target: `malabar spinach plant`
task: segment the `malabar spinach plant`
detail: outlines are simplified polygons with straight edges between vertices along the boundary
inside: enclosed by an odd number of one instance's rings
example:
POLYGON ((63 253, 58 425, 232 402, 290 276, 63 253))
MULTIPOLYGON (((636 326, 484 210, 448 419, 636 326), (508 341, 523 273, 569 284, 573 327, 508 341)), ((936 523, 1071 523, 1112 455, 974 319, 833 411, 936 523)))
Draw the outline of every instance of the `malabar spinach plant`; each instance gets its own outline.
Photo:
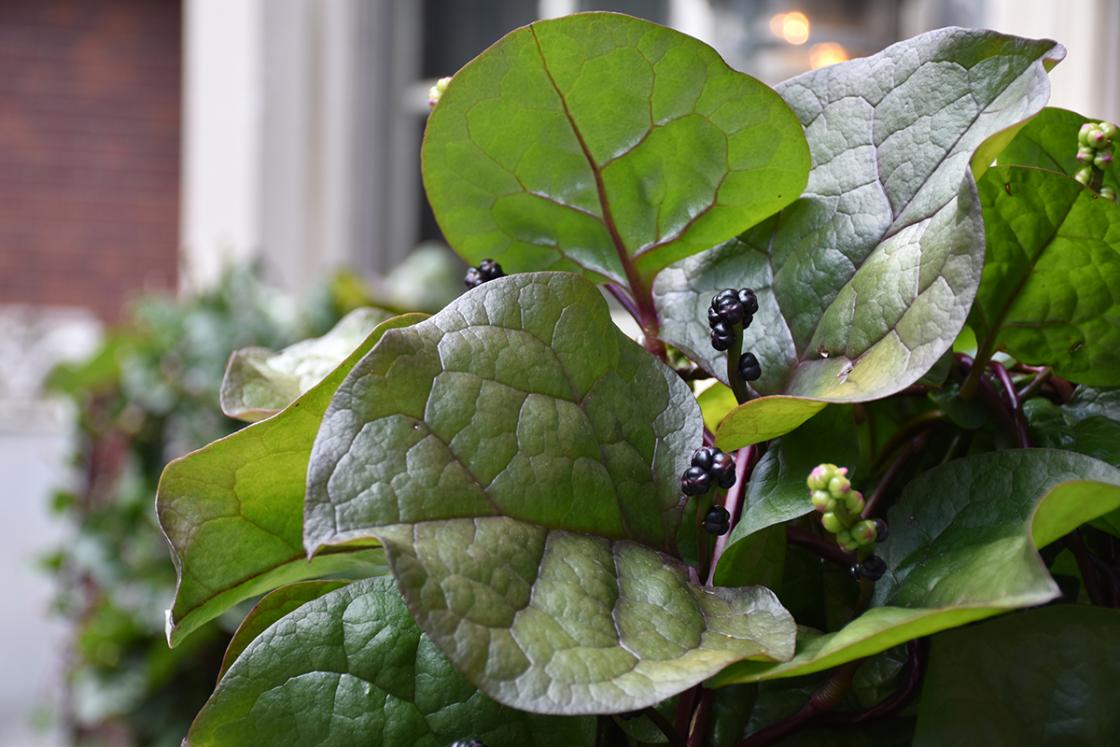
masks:
POLYGON ((448 242, 472 264, 466 293, 433 316, 402 315, 272 355, 233 358, 222 404, 260 422, 169 465, 159 487, 158 510, 180 577, 167 628, 173 646, 235 603, 264 594, 235 636, 214 693, 191 727, 189 745, 694 745, 974 743, 979 734, 1014 735, 1014 744, 1105 743, 1120 730, 1114 695, 1120 578, 1120 380, 1120 212, 1111 162, 1115 126, 1044 106, 1061 45, 962 29, 942 29, 770 88, 730 68, 702 42, 617 14, 583 14, 516 29, 436 88, 422 153, 425 188, 448 242), (611 304, 637 319, 640 345, 615 327, 611 304))

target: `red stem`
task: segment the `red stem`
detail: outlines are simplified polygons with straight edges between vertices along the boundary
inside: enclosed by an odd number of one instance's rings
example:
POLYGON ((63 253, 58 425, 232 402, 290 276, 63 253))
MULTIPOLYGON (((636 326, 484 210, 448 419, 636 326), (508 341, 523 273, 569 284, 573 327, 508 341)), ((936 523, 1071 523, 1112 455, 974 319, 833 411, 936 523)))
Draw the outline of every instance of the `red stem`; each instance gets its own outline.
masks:
POLYGON ((1006 392, 1017 443, 1022 448, 1030 448, 1030 441, 1025 418, 1017 390, 1014 385, 1006 368, 1000 363, 994 361, 989 364, 999 379, 1003 388, 1006 392))
POLYGON ((787 524, 786 529, 787 540, 790 544, 805 547, 824 559, 831 561, 846 568, 850 568, 856 561, 855 554, 847 552, 833 542, 828 541, 805 529, 787 524))
MULTIPOLYGON (((725 496, 723 505, 730 515, 730 524, 733 529, 741 513, 743 499, 752 469, 756 451, 756 445, 749 445, 739 450, 736 457, 736 480, 725 496)), ((723 553, 728 545, 731 534, 731 530, 716 538, 707 580, 707 586, 713 586, 717 567, 723 553)))

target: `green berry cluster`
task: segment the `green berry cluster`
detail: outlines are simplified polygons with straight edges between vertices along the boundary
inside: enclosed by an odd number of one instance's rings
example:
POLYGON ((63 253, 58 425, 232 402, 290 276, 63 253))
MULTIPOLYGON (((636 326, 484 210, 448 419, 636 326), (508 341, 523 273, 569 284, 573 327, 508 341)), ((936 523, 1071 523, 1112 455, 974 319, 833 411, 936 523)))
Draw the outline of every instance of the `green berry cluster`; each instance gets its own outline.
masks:
POLYGON ((1114 154, 1114 144, 1117 139, 1118 129, 1117 124, 1102 121, 1097 123, 1088 122, 1082 125, 1078 138, 1079 146, 1076 159, 1084 165, 1075 173, 1075 179, 1084 185, 1097 190, 1102 197, 1115 201, 1117 196, 1110 187, 1100 187, 1100 177, 1103 170, 1112 165, 1114 154))
POLYGON ((881 521, 860 519, 860 513, 864 508, 865 503, 863 495, 852 487, 847 475, 849 469, 831 464, 820 464, 812 470, 807 480, 812 504, 815 510, 822 514, 821 521, 824 528, 836 536, 837 543, 845 550, 854 551, 871 546, 877 541, 882 541, 881 521))

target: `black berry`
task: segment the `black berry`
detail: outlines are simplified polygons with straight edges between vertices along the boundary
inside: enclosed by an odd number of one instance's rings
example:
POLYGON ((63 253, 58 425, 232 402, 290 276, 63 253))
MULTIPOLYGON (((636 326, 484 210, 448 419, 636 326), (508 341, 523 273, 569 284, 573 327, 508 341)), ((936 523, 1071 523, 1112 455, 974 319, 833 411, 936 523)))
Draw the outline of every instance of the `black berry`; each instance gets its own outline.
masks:
POLYGON ((872 581, 877 581, 883 576, 887 569, 886 563, 877 555, 870 555, 862 563, 851 566, 851 573, 854 578, 865 578, 872 581))
POLYGON ((732 325, 744 320, 744 309, 735 290, 726 289, 719 292, 713 299, 710 306, 711 310, 716 312, 722 322, 732 325))
POLYGON ((724 507, 720 506, 714 506, 710 508, 703 521, 703 526, 706 531, 715 535, 722 535, 727 533, 730 528, 730 515, 724 507))
POLYGON ((716 456, 723 453, 720 450, 712 447, 702 447, 694 452, 691 462, 691 466, 700 468, 707 472, 711 470, 716 456))
POLYGON ((720 450, 713 457, 709 473, 721 489, 728 489, 735 483, 735 463, 733 458, 720 450))
POLYGON ((478 266, 468 269, 464 281, 468 288, 474 288, 484 283, 504 276, 505 274, 500 264, 489 258, 481 261, 478 266))
POLYGON ((734 332, 725 322, 718 322, 712 327, 710 336, 712 347, 718 351, 725 351, 729 348, 734 337, 734 332))
POLYGON ((722 322, 722 318, 717 310, 709 306, 708 313, 708 318, 709 326, 712 327, 721 322, 722 322))
POLYGON ((744 310, 744 314, 749 317, 754 315, 758 310, 758 303, 756 295, 753 290, 746 288, 738 290, 738 299, 744 310))
POLYGON ((741 378, 745 381, 756 381, 761 375, 761 370, 759 362, 755 355, 750 352, 746 352, 740 357, 738 371, 741 378))
POLYGON ((681 489, 684 494, 688 496, 698 496, 707 493, 711 485, 711 479, 707 471, 699 467, 693 466, 686 470, 681 479, 681 489))

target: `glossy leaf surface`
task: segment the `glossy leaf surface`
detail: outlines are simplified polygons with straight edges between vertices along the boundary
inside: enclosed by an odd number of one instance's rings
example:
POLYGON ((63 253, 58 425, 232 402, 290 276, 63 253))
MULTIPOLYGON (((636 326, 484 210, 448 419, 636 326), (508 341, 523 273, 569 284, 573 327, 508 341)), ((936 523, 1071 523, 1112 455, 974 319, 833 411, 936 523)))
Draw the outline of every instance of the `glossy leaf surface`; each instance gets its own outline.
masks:
POLYGON ((684 564, 640 544, 554 530, 505 518, 482 518, 429 522, 380 530, 394 572, 419 624, 472 682, 498 701, 522 710, 545 713, 621 713, 653 705, 706 679, 730 663, 746 659, 781 661, 792 655, 795 635, 793 619, 770 591, 762 587, 706 588, 690 582, 684 564))
POLYGON ((281 587, 265 595, 244 618, 236 630, 227 647, 218 676, 219 681, 233 663, 256 638, 274 623, 305 604, 346 585, 349 582, 342 580, 310 580, 296 583, 281 587))
POLYGON ((168 464, 161 478, 157 494, 157 513, 179 575, 175 601, 167 614, 168 638, 173 645, 203 623, 245 599, 288 583, 354 568, 375 570, 381 559, 380 551, 330 553, 308 562, 302 547, 302 519, 308 464, 315 435, 335 389, 358 360, 376 344, 387 330, 415 323, 424 316, 415 314, 397 317, 380 324, 336 370, 277 415, 242 430, 168 464))
POLYGON ((1120 679, 1120 611, 1096 607, 1063 605, 1022 612, 975 626, 940 634, 933 639, 929 668, 924 681, 914 746, 929 747, 951 744, 1051 744, 1104 745, 1112 743, 1120 732, 1120 709, 1116 709, 1116 684, 1120 679))
POLYGON ((729 68, 713 49, 693 38, 642 20, 616 14, 591 13, 535 23, 510 33, 457 73, 430 117, 422 151, 424 182, 435 216, 452 246, 473 264, 485 257, 496 258, 508 271, 583 270, 593 278, 642 285, 665 265, 723 242, 795 200, 805 184, 809 156, 800 126, 787 105, 765 84, 729 68))
POLYGON ((479 739, 492 747, 563 747, 593 744, 593 722, 586 719, 533 716, 501 706, 471 687, 417 628, 389 577, 357 582, 302 605, 261 633, 233 664, 194 723, 187 740, 189 747, 332 745, 443 747, 459 739, 479 739))
POLYGON ((1120 471, 1102 462, 1075 453, 1045 449, 997 451, 957 460, 924 473, 908 485, 898 504, 887 513, 891 536, 879 551, 889 568, 876 587, 871 609, 835 633, 799 636, 797 655, 789 662, 775 665, 741 664, 731 666, 715 679, 720 684, 793 676, 817 671, 883 651, 901 642, 1022 607, 1037 606, 1058 597, 1060 592, 1036 551, 1082 524, 1120 507, 1120 471))
MULTIPOLYGON (((744 348, 760 358, 762 374, 755 391, 832 402, 867 401, 887 396, 918 380, 951 345, 964 322, 978 286, 984 250, 981 214, 968 164, 972 154, 988 138, 1025 120, 1041 108, 1050 92, 1045 70, 1063 56, 1064 50, 1053 42, 1024 40, 988 32, 944 28, 894 45, 876 55, 804 74, 777 87, 805 126, 814 164, 804 196, 779 214, 719 248, 674 265, 659 276, 654 288, 664 338, 721 379, 725 374, 724 355, 709 348, 704 309, 720 288, 749 287, 757 292, 760 308, 745 335, 744 348)), ((728 427, 739 417, 733 412, 722 427, 728 427)), ((759 418, 759 409, 741 417, 759 418)))
POLYGON ((1104 390, 1081 386, 1076 391, 1072 399, 1064 405, 1058 405, 1044 398, 1034 398, 1024 404, 1024 411, 1031 428, 1031 436, 1037 444, 1084 453, 1120 468, 1120 389, 1104 390))
POLYGON ((1033 168, 999 167, 989 170, 979 185, 987 232, 987 257, 977 300, 969 321, 981 342, 981 351, 1003 349, 1025 363, 1051 365, 1057 374, 1080 383, 1101 386, 1120 385, 1120 204, 1101 198, 1069 177, 1033 168))
POLYGON ((702 417, 690 390, 678 376, 623 335, 612 323, 607 306, 596 286, 570 273, 524 273, 492 281, 464 295, 424 323, 388 333, 341 385, 324 419, 310 466, 304 540, 309 551, 368 537, 379 526, 466 517, 507 516, 555 528, 634 540, 671 551, 681 509, 679 478, 702 439, 702 417))
POLYGON ((220 400, 222 411, 231 418, 253 422, 275 414, 313 387, 342 362, 370 333, 376 325, 386 320, 391 315, 379 309, 365 308, 353 311, 342 319, 324 336, 296 343, 278 352, 262 348, 245 348, 234 352, 230 358, 221 387, 220 400))

